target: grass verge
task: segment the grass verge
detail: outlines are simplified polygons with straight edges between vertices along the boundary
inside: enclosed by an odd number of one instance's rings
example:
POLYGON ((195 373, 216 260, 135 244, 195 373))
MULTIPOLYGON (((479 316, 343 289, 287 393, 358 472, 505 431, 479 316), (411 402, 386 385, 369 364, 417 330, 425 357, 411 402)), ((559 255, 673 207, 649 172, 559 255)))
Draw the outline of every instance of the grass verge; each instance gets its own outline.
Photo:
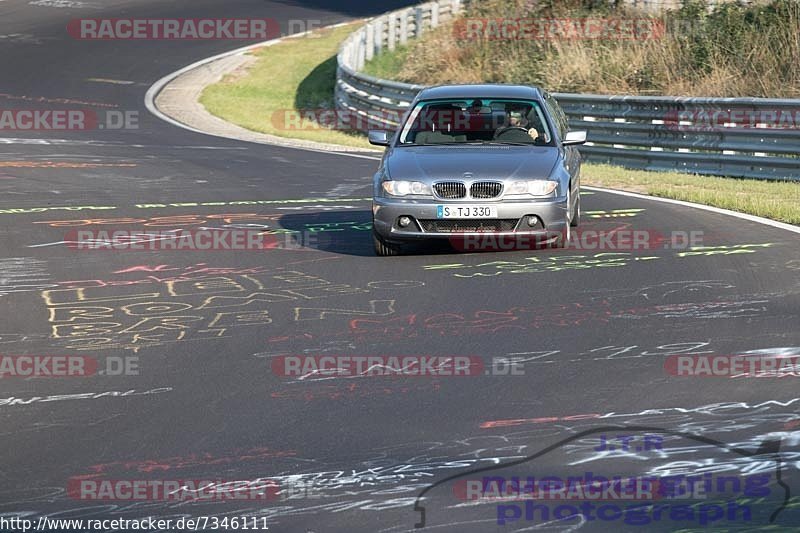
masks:
POLYGON ((363 135, 325 128, 306 118, 314 115, 296 114, 294 110, 318 110, 332 108, 338 45, 361 24, 357 22, 336 28, 317 30, 312 36, 290 39, 255 51, 256 61, 243 72, 234 72, 224 77, 221 81, 206 88, 201 95, 200 101, 210 113, 230 122, 254 131, 283 137, 366 148, 370 147, 363 135))
MULTIPOLYGON (((203 91, 201 101, 211 113, 231 122, 252 130, 280 136, 366 148, 370 147, 363 135, 321 128, 296 130, 287 130, 275 126, 274 114, 289 109, 330 108, 335 80, 335 54, 341 41, 356 28, 355 24, 315 33, 319 37, 291 39, 256 52, 257 60, 246 72, 234 73, 203 91)), ((582 170, 583 184, 642 193, 710 205, 800 225, 800 184, 702 176, 678 173, 630 170, 614 166, 585 163, 582 170)), ((382 75, 396 68, 396 63, 388 62, 374 64, 372 74, 382 75)))
POLYGON ((582 184, 616 189, 708 205, 759 216, 800 226, 800 184, 793 182, 770 181, 704 176, 671 172, 655 172, 623 169, 615 166, 599 164, 584 164, 582 168, 582 184))
POLYGON ((397 79, 397 73, 401 71, 408 59, 409 47, 400 45, 396 47, 394 51, 378 54, 371 60, 366 63, 362 72, 375 77, 385 79, 397 79))

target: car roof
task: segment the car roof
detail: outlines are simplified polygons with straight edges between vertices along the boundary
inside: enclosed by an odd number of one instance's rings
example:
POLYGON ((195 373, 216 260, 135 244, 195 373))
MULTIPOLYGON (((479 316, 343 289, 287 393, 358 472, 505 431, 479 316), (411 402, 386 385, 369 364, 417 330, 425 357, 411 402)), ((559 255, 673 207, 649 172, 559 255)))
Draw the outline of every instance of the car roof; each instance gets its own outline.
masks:
POLYGON ((458 85, 442 85, 425 88, 418 95, 418 99, 462 98, 466 99, 475 98, 514 98, 543 100, 543 92, 540 88, 532 86, 499 84, 460 84, 458 85))

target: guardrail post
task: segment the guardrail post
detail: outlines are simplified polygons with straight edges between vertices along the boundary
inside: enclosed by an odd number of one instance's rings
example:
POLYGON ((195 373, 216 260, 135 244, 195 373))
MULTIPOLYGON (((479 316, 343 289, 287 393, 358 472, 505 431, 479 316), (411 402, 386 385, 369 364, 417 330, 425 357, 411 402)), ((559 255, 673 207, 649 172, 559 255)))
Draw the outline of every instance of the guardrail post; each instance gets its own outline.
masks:
POLYGON ((431 3, 431 28, 436 28, 439 24, 439 7, 440 7, 438 2, 431 3))
POLYGON ((371 24, 367 24, 364 29, 365 37, 365 58, 367 62, 373 59, 375 46, 374 41, 374 26, 371 24))
POLYGON ((422 35, 423 31, 423 26, 424 22, 423 17, 423 11, 421 7, 417 6, 415 9, 415 32, 414 36, 418 38, 422 35))
POLYGON ((397 18, 394 16, 389 16, 387 23, 387 44, 388 50, 392 51, 395 49, 396 37, 396 30, 397 18))
POLYGON ((366 47, 366 34, 362 33, 361 38, 357 39, 356 57, 356 61, 355 66, 356 70, 363 70, 365 65, 366 47))
POLYGON ((375 36, 374 43, 375 45, 374 52, 376 55, 380 53, 382 49, 383 45, 383 22, 382 18, 377 18, 374 23, 374 30, 375 36))
POLYGON ((409 11, 405 10, 400 15, 399 38, 400 45, 405 45, 407 42, 409 29, 408 25, 408 21, 409 11))

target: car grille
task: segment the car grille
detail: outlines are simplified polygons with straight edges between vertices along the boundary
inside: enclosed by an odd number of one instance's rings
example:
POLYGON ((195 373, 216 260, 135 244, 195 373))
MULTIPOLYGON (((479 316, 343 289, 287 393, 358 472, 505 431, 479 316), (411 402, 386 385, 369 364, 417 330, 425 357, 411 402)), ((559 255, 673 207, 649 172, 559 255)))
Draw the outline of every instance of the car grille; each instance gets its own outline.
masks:
POLYGON ((518 219, 466 219, 460 220, 422 219, 418 221, 425 232, 438 233, 481 232, 504 232, 513 231, 517 225, 518 219))
POLYGON ((460 182, 441 182, 434 185, 434 189, 437 195, 441 198, 454 199, 466 197, 466 188, 464 184, 460 182))
POLYGON ((500 182, 486 181, 480 181, 472 184, 470 188, 470 194, 472 198, 494 198, 500 195, 502 189, 502 185, 500 182))

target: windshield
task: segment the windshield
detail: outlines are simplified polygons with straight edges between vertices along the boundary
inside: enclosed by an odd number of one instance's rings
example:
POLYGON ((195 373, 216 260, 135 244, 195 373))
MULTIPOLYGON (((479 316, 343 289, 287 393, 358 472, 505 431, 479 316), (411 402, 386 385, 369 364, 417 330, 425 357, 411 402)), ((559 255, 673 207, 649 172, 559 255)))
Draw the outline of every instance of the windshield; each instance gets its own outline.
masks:
POLYGON ((399 141, 400 145, 431 145, 472 143, 484 144, 550 145, 553 139, 539 103, 535 101, 521 100, 480 98, 476 99, 435 100, 419 102, 409 115, 402 129, 399 141))

